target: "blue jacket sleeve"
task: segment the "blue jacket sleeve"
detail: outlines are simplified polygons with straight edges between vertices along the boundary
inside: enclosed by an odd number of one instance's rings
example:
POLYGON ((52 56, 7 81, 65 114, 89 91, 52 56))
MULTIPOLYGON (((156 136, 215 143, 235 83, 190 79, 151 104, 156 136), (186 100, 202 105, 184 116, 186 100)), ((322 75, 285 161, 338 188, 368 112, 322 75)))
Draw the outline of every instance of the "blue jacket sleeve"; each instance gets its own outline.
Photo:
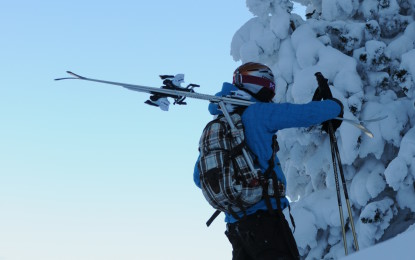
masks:
POLYGON ((211 115, 218 115, 222 113, 219 109, 219 105, 216 103, 210 103, 208 107, 208 109, 211 115))
MULTIPOLYGON (((243 113, 242 118, 245 130, 245 139, 248 146, 255 155, 258 163, 263 172, 268 168, 268 161, 272 153, 271 143, 272 137, 278 130, 286 128, 299 127, 307 127, 320 124, 325 121, 338 116, 341 111, 340 105, 330 99, 323 101, 316 101, 305 104, 297 104, 285 103, 281 104, 269 103, 256 103, 248 107, 243 113)), ((275 168, 278 178, 285 183, 285 178, 279 166, 275 168)))
POLYGON ((322 101, 315 101, 305 104, 298 104, 284 103, 280 104, 270 103, 257 103, 248 107, 244 113, 245 121, 259 129, 265 129, 270 132, 275 132, 280 129, 296 127, 307 127, 320 124, 325 121, 332 119, 340 114, 342 108, 335 101, 329 100, 322 101))
POLYGON ((195 183, 197 187, 201 188, 200 181, 200 179, 198 167, 197 168, 200 158, 200 154, 196 162, 194 169, 193 177, 194 183, 195 183))

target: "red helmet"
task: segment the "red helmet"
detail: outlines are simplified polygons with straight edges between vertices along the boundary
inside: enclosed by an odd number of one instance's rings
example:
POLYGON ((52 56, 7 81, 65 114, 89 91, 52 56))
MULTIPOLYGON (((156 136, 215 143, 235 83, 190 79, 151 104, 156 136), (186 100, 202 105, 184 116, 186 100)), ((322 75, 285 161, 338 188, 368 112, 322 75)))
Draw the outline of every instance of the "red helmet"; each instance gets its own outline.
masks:
POLYGON ((242 90, 247 92, 260 101, 265 102, 271 102, 273 97, 275 96, 275 87, 274 76, 271 69, 265 65, 259 63, 249 62, 242 65, 236 69, 233 75, 233 84, 242 90))

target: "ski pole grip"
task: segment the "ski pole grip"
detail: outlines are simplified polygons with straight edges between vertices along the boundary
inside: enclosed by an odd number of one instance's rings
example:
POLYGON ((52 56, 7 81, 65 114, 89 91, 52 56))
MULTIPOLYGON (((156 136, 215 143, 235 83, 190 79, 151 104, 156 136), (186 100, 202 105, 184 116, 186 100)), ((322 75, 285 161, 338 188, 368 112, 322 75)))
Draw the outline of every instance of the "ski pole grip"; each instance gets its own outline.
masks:
POLYGON ((319 93, 319 97, 324 100, 333 98, 331 91, 328 84, 328 80, 323 76, 321 72, 316 72, 315 74, 318 84, 319 93))

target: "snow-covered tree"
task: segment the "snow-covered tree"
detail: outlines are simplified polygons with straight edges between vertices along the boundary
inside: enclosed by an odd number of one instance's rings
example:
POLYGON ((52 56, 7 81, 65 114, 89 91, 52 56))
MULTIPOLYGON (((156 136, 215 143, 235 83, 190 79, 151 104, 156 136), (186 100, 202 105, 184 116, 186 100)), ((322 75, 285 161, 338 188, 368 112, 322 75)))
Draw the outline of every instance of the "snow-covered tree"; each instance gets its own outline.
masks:
MULTIPOLYGON (((415 70, 415 0, 298 0, 294 1, 307 7, 306 21, 293 12, 293 2, 289 0, 247 0, 246 4, 255 17, 242 26, 234 35, 231 46, 231 54, 235 60, 244 62, 253 61, 264 63, 272 68, 277 78, 277 92, 275 102, 305 103, 310 101, 317 86, 314 74, 319 71, 329 80, 334 97, 342 101, 345 108, 344 117, 351 119, 366 119, 388 115, 386 119, 365 125, 374 133, 374 138, 369 138, 356 128, 344 123, 336 133, 349 193, 360 248, 368 247, 404 231, 415 222, 415 70)), ((294 201, 292 210, 297 226, 295 234, 301 255, 308 259, 336 259, 344 256, 343 244, 330 149, 329 136, 315 127, 308 129, 287 129, 279 132, 278 138, 281 149, 279 156, 288 181, 288 195, 294 201)), ((349 252, 354 252, 352 232, 348 228, 347 237, 349 252)), ((349 215, 344 207, 344 216, 349 215)))

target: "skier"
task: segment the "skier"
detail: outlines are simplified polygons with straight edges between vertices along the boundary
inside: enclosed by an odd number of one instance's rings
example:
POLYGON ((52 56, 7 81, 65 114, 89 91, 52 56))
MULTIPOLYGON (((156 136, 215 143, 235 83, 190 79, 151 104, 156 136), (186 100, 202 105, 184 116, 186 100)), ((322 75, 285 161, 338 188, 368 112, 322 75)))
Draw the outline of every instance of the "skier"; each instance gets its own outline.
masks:
MULTIPOLYGON (((327 121, 339 116, 343 117, 343 105, 336 99, 332 98, 330 90, 324 77, 317 77, 322 82, 323 87, 317 89, 313 97, 313 101, 306 104, 272 103, 275 92, 274 76, 270 68, 262 64, 250 62, 238 67, 234 72, 232 84, 224 83, 221 90, 215 95, 248 100, 256 103, 248 107, 225 105, 229 113, 240 113, 242 120, 246 144, 254 159, 255 167, 260 169, 262 173, 271 170, 281 184, 278 188, 285 192, 286 180, 275 152, 272 147, 273 139, 278 130, 286 128, 299 127, 307 127, 322 124, 324 131, 328 131, 327 121), (273 165, 269 166, 272 160, 273 165)), ((300 259, 296 243, 288 223, 282 213, 283 208, 289 207, 289 203, 284 194, 277 199, 273 197, 264 197, 254 205, 236 214, 225 213, 226 234, 233 248, 233 260, 267 259, 300 259)), ((194 169, 194 182, 201 189, 199 162, 200 156, 194 169)), ((222 112, 216 103, 210 103, 209 112, 215 116, 221 116, 222 112)), ((340 126, 341 120, 332 120, 334 131, 340 126)), ((276 194, 282 192, 277 190, 276 194)))

